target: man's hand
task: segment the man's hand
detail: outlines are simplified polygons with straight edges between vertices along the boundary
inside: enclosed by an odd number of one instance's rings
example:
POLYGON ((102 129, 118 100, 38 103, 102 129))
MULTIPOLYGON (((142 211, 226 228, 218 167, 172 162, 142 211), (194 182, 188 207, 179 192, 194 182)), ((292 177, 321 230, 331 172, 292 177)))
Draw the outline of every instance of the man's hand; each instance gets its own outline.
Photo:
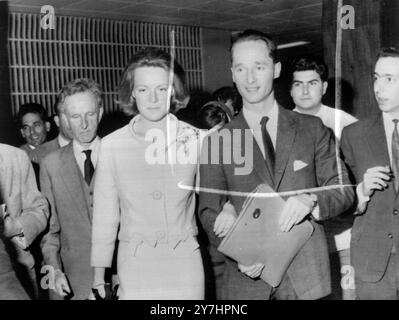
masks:
POLYGON ((237 217, 237 215, 233 206, 228 202, 224 205, 224 206, 222 210, 216 218, 213 230, 217 237, 225 237, 228 232, 233 225, 237 217))
POLYGON ((55 271, 55 280, 54 278, 55 289, 56 293, 61 296, 64 297, 71 293, 71 290, 68 283, 67 279, 65 275, 62 271, 58 269, 58 270, 55 271))
POLYGON ((0 233, 3 237, 7 238, 11 238, 15 236, 20 235, 23 231, 23 229, 20 223, 14 218, 8 214, 7 213, 4 217, 0 218, 0 233))
MULTIPOLYGON (((364 174, 362 184, 361 182, 363 195, 369 197, 374 193, 375 190, 382 190, 388 186, 386 182, 391 180, 390 173, 390 169, 388 166, 382 167, 384 166, 377 166, 368 169, 364 174)), ((398 179, 399 177, 394 177, 398 179)))
POLYGON ((303 221, 306 216, 312 212, 313 206, 313 202, 308 194, 302 194, 301 195, 293 196, 287 200, 280 217, 279 222, 280 227, 281 231, 285 232, 289 232, 293 226, 303 221))
POLYGON ((238 267, 240 271, 249 277, 254 278, 256 278, 260 276, 265 266, 264 264, 260 263, 250 266, 245 266, 239 263, 238 262, 238 267))

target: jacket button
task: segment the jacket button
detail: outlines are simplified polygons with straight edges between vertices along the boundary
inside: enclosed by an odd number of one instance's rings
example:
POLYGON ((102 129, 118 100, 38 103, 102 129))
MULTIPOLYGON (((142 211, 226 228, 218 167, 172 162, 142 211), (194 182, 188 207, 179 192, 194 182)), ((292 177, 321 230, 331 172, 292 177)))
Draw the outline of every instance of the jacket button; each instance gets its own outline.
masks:
POLYGON ((160 200, 162 197, 162 192, 158 191, 154 191, 152 194, 152 195, 155 201, 156 200, 160 200))
POLYGON ((160 239, 164 238, 166 235, 166 233, 162 231, 157 231, 156 234, 156 236, 160 239))
POLYGON ((393 215, 398 215, 399 212, 396 208, 393 212, 393 215))
POLYGON ((389 232, 388 236, 391 240, 393 237, 394 236, 390 233, 389 232))

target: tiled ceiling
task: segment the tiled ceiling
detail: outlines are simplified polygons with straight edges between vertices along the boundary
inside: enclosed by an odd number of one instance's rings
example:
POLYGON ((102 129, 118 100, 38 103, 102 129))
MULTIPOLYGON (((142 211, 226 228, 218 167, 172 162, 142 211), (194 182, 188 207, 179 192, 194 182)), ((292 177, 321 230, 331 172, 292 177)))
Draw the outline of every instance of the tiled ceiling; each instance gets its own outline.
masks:
POLYGON ((251 28, 264 31, 274 36, 281 43, 303 40, 321 44, 321 30, 322 0, 68 0, 9 0, 9 7, 11 12, 32 12, 39 13, 42 5, 53 5, 56 14, 79 16, 158 22, 172 24, 198 26, 209 28, 225 29, 233 31, 251 28))

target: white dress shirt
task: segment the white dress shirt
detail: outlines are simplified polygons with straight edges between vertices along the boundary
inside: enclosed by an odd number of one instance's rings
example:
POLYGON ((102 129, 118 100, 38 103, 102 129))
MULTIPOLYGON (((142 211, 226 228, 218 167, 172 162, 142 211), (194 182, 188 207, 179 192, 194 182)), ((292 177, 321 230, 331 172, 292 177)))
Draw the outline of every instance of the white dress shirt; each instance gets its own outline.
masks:
POLYGON ((269 134, 275 150, 276 150, 277 133, 278 117, 279 112, 278 111, 278 106, 275 100, 272 108, 269 113, 261 114, 255 112, 248 109, 244 107, 243 112, 244 117, 253 133, 255 139, 264 157, 265 157, 265 153, 261 128, 261 123, 260 125, 261 119, 265 116, 270 117, 266 124, 266 128, 269 134))
MULTIPOLYGON (((322 104, 318 111, 312 115, 321 119, 324 125, 332 130, 339 141, 340 139, 343 128, 357 121, 357 119, 348 113, 342 110, 336 109, 322 104)), ((293 111, 300 113, 304 113, 299 108, 294 108, 293 111)))
POLYGON ((77 162, 79 168, 84 178, 84 163, 86 159, 86 154, 82 152, 88 149, 92 150, 91 156, 91 160, 93 164, 94 168, 96 168, 98 157, 100 146, 100 138, 97 136, 92 142, 88 148, 86 148, 82 146, 75 140, 73 140, 73 149, 75 158, 77 162))
POLYGON ((70 142, 70 140, 65 139, 60 133, 57 137, 57 141, 58 141, 60 147, 63 147, 69 144, 70 142))

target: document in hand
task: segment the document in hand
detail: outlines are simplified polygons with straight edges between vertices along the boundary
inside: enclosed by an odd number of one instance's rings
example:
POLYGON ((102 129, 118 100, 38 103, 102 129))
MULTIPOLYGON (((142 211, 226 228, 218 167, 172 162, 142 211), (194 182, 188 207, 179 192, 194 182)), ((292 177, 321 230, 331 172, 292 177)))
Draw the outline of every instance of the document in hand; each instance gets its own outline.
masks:
POLYGON ((294 258, 313 233, 313 226, 308 220, 294 226, 289 232, 282 232, 278 222, 280 215, 285 204, 285 202, 269 185, 261 184, 248 196, 238 217, 233 226, 218 247, 219 251, 232 258, 241 264, 249 266, 258 263, 263 263, 265 267, 260 277, 271 286, 276 287, 280 284, 283 277, 294 258))

